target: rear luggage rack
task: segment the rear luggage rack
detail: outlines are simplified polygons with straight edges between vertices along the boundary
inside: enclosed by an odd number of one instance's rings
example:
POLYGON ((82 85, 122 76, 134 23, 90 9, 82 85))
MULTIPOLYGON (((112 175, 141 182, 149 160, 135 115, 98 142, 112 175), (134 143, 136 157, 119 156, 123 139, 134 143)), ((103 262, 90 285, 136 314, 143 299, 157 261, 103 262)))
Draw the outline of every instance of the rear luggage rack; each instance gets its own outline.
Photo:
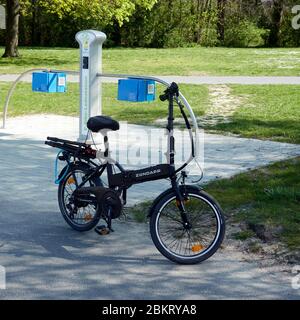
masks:
POLYGON ((87 159, 95 159, 96 157, 97 151, 91 148, 91 145, 89 144, 61 139, 54 137, 47 137, 47 141, 45 141, 45 144, 55 148, 59 148, 60 149, 67 152, 76 157, 79 157, 87 159))
POLYGON ((74 141, 66 140, 54 137, 47 137, 47 140, 55 142, 58 142, 70 144, 79 146, 83 146, 85 147, 90 145, 85 143, 74 141))

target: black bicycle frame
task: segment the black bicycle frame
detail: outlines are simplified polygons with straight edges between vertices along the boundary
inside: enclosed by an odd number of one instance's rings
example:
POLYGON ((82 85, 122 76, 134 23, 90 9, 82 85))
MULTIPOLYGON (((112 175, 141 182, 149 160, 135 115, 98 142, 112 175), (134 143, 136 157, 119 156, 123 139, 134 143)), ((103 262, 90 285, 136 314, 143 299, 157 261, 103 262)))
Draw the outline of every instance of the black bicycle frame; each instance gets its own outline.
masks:
MULTIPOLYGON (((46 144, 65 150, 67 156, 63 160, 67 161, 70 166, 69 159, 72 156, 80 161, 84 160, 95 167, 90 172, 86 174, 79 185, 73 171, 72 174, 76 182, 77 189, 82 188, 90 180, 101 176, 106 169, 109 187, 117 190, 123 193, 123 199, 126 203, 126 191, 133 185, 156 180, 169 178, 173 189, 176 195, 176 202, 181 214, 183 222, 188 226, 189 224, 185 212, 183 195, 180 193, 176 174, 184 168, 188 163, 183 164, 179 169, 175 170, 175 149, 174 126, 174 101, 175 99, 179 107, 187 128, 190 129, 190 124, 181 104, 178 100, 179 90, 176 83, 172 83, 160 98, 163 101, 168 100, 168 123, 167 127, 168 133, 168 164, 162 164, 141 169, 135 170, 125 170, 119 163, 108 161, 99 165, 94 163, 91 159, 96 159, 96 151, 86 144, 64 140, 56 138, 47 138, 46 144), (114 173, 114 165, 118 168, 121 173, 114 173)), ((108 146, 103 154, 107 158, 109 153, 108 146)), ((192 139, 192 153, 194 156, 194 143, 192 139)), ((107 135, 104 138, 105 146, 108 141, 107 135)))
POLYGON ((97 165, 91 161, 90 161, 95 167, 92 172, 87 174, 82 181, 77 187, 81 188, 90 180, 94 178, 100 177, 106 169, 107 173, 109 188, 113 188, 128 189, 133 185, 156 180, 162 179, 171 178, 172 174, 171 166, 167 164, 163 164, 155 166, 148 167, 143 169, 135 170, 126 170, 118 163, 112 164, 108 163, 97 165), (120 173, 113 173, 113 167, 116 166, 120 171, 120 173))

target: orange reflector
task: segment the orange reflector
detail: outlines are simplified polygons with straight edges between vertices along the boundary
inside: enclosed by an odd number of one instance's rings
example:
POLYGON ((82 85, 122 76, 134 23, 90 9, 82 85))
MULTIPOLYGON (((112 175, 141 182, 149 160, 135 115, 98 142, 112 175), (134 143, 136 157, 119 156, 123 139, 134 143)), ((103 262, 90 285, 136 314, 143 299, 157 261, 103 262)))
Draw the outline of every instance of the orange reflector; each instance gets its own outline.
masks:
POLYGON ((67 181, 67 183, 68 185, 73 184, 75 184, 75 179, 72 177, 70 177, 67 181))
POLYGON ((92 220, 93 218, 93 216, 89 213, 84 216, 84 220, 87 222, 92 220))
POLYGON ((201 244, 197 244, 193 246, 192 246, 191 250, 194 252, 199 252, 203 250, 203 246, 201 244))

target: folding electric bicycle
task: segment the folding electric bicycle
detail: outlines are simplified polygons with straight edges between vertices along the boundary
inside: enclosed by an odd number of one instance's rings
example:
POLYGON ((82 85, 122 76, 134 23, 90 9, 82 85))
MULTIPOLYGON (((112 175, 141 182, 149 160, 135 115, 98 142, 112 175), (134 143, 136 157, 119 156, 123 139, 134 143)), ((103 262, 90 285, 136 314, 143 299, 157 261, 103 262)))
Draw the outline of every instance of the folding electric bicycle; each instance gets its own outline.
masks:
POLYGON ((127 198, 127 190, 133 185, 161 179, 169 179, 172 187, 159 195, 154 201, 148 213, 150 220, 150 233, 154 244, 162 255, 174 262, 182 264, 193 264, 201 262, 207 259, 215 253, 222 243, 225 232, 225 223, 221 208, 213 198, 197 186, 186 184, 187 173, 184 169, 195 157, 195 143, 190 123, 179 95, 179 89, 176 83, 172 83, 160 97, 161 102, 167 100, 169 113, 167 126, 168 138, 167 164, 162 164, 138 170, 126 170, 116 161, 110 157, 109 146, 107 132, 119 130, 119 123, 111 118, 104 116, 97 116, 89 119, 87 125, 90 132, 101 132, 104 137, 104 151, 94 149, 91 144, 48 137, 45 143, 50 146, 61 149, 58 159, 67 163, 59 175, 58 200, 61 213, 68 224, 77 231, 87 231, 95 228, 95 231, 103 235, 112 231, 112 220, 120 217, 127 198), (178 105, 186 126, 190 133, 191 145, 191 158, 177 169, 175 165, 175 140, 173 132, 174 128, 174 102, 178 105), (103 175, 106 171, 108 186, 104 185, 103 175), (100 219, 105 220, 106 224, 97 228, 100 219))

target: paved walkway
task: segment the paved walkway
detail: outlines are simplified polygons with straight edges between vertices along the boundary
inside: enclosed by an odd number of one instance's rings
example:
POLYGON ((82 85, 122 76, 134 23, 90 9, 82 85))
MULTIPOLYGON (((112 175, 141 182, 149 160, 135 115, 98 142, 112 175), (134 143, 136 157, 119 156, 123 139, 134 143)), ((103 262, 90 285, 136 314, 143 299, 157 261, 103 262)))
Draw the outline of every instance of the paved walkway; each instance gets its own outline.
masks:
MULTIPOLYGON (((205 183, 213 179, 229 177, 241 172, 291 157, 300 156, 300 145, 250 139, 239 138, 205 133, 201 130, 199 142, 200 155, 199 161, 204 171, 204 178, 202 182, 205 183)), ((44 154, 51 159, 47 164, 48 179, 46 183, 51 183, 53 179, 54 160, 57 150, 49 148, 41 143, 48 136, 54 136, 77 141, 78 135, 78 119, 74 117, 50 115, 34 115, 8 119, 6 130, 0 129, 0 134, 4 134, 2 140, 20 141, 20 148, 26 148, 27 141, 40 141, 34 145, 44 154)), ((120 131, 109 134, 111 151, 113 149, 113 157, 128 168, 145 167, 165 161, 166 139, 164 129, 122 123, 120 131)), ((141 196, 140 190, 143 189, 143 198, 151 199, 158 195, 163 189, 169 186, 168 181, 159 181, 136 186, 129 190, 129 196, 132 202, 138 202, 141 196)), ((180 130, 175 130, 176 146, 176 164, 183 164, 190 154, 189 134, 180 130)), ((200 173, 197 164, 193 163, 188 168, 189 174, 193 176, 190 180, 198 180, 200 173)), ((100 136, 96 141, 103 142, 100 136)))
MULTIPOLYGON (((100 237, 94 232, 78 233, 70 229, 63 220, 59 212, 56 195, 58 189, 53 183, 53 162, 57 151, 44 145, 43 141, 48 134, 72 139, 76 137, 78 119, 69 117, 49 116, 33 116, 8 119, 7 130, 0 130, 0 193, 1 197, 0 206, 0 264, 7 268, 7 290, 0 290, 0 299, 245 299, 300 299, 300 291, 292 289, 291 280, 293 275, 268 268, 261 269, 255 262, 245 262, 244 257, 225 240, 224 248, 203 264, 192 266, 179 266, 169 262, 157 252, 150 239, 148 225, 125 222, 115 222, 116 232, 106 237, 100 237)), ((218 176, 223 177, 280 159, 300 155, 300 146, 228 137, 205 135, 205 157, 206 181, 218 176)), ((156 195, 165 189, 165 184, 156 182, 142 185, 128 194, 135 200, 156 195)), ((130 126, 129 131, 137 136, 149 129, 137 126, 130 126)), ((141 155, 146 145, 142 143, 140 153, 141 155)), ((120 154, 124 149, 120 145, 120 154)), ((185 145, 185 139, 180 143, 185 145)))
MULTIPOLYGON (((178 83, 189 84, 234 84, 257 85, 285 84, 288 85, 300 85, 300 77, 292 76, 291 77, 285 76, 157 76, 160 78, 169 82, 174 81, 178 83)), ((0 82, 5 81, 10 82, 15 80, 19 75, 17 74, 0 74, 0 82)), ((72 75, 68 75, 68 82, 78 82, 80 77, 72 75)), ((105 78, 102 82, 107 82, 114 83, 118 81, 115 79, 109 79, 105 78)), ((31 82, 31 75, 25 76, 23 81, 27 82, 31 82)))

